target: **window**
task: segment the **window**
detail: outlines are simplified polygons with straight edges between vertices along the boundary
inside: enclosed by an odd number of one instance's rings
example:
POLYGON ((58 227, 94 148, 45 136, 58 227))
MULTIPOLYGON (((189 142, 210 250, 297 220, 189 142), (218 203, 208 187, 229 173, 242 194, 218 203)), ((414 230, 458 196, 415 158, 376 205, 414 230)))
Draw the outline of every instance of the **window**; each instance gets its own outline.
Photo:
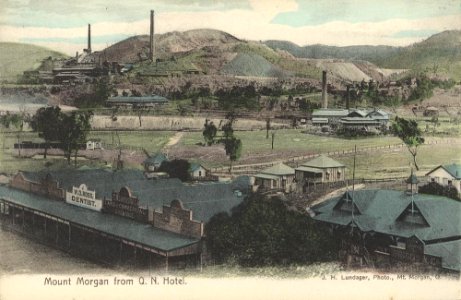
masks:
POLYGON ((435 178, 431 178, 431 182, 436 182, 435 178))
POLYGON ((202 171, 197 172, 199 173, 199 177, 202 177, 202 171))
POLYGON ((448 180, 447 184, 448 182, 448 186, 452 186, 452 180, 448 180))

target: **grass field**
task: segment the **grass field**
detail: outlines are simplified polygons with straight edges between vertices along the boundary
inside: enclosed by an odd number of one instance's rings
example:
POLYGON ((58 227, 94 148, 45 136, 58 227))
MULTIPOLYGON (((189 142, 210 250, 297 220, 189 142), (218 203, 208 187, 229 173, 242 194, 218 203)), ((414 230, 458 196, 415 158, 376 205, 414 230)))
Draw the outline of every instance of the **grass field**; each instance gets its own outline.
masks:
MULTIPOLYGON (((242 156, 246 155, 250 155, 255 152, 260 153, 285 152, 289 153, 293 152, 300 153, 299 155, 313 153, 353 149, 355 144, 359 147, 382 146, 401 143, 400 139, 390 136, 352 139, 346 139, 334 137, 312 135, 303 133, 300 129, 284 129, 275 131, 274 152, 271 148, 271 135, 269 132, 269 139, 266 139, 266 130, 256 131, 237 131, 233 134, 242 140, 243 146, 242 156)), ((186 147, 191 146, 204 141, 201 132, 187 132, 184 136, 180 143, 186 147)))
MULTIPOLYGON (((51 170, 67 168, 69 167, 64 157, 49 157, 47 160, 31 158, 18 158, 13 155, 13 149, 14 145, 17 141, 16 134, 12 133, 2 133, 0 136, 0 173, 6 173, 10 174, 14 173, 18 170, 26 170, 37 171, 43 169, 49 169, 51 170)), ((160 151, 168 141, 171 136, 173 136, 174 132, 152 131, 142 131, 138 132, 119 132, 121 144, 128 146, 141 147, 150 153, 154 153, 160 151)), ((112 132, 92 132, 88 138, 98 138, 107 143, 112 144, 112 132)), ((21 134, 21 141, 43 142, 43 140, 36 135, 38 134, 31 132, 25 132, 21 134)), ((78 160, 78 166, 84 165, 92 167, 100 167, 105 165, 102 161, 92 160, 78 160)), ((118 139, 114 133, 114 141, 118 144, 118 139)))
MULTIPOLYGON (((335 137, 319 136, 302 133, 302 130, 284 129, 276 131, 275 136, 274 150, 271 149, 271 138, 266 139, 266 131, 236 131, 235 135, 243 141, 242 157, 235 164, 242 164, 264 162, 289 159, 291 157, 345 150, 352 150, 356 144, 359 150, 364 147, 384 146, 402 143, 399 139, 391 136, 351 139, 344 139, 335 137)), ((413 159, 405 147, 390 151, 380 150, 357 154, 356 171, 356 178, 378 178, 406 176, 410 171, 410 163, 413 159)), ((202 163, 209 167, 227 166, 229 162, 224 152, 222 145, 215 145, 211 147, 204 147, 200 145, 204 141, 201 132, 185 132, 179 143, 170 150, 172 157, 179 157, 202 163)), ((17 170, 39 170, 45 168, 57 169, 68 167, 63 158, 50 158, 45 161, 31 158, 24 158, 18 159, 13 156, 13 145, 17 140, 15 133, 5 133, 1 135, 0 144, 3 149, 0 153, 0 172, 13 173, 17 170)), ((461 161, 461 145, 442 143, 432 145, 424 145, 420 147, 417 159, 422 170, 417 175, 423 175, 432 168, 438 165, 461 161)), ((121 142, 127 149, 131 146, 133 151, 143 148, 151 154, 161 150, 176 132, 170 131, 135 131, 133 132, 119 132, 121 142)), ((98 138, 108 144, 118 143, 117 135, 103 131, 95 131, 90 134, 89 138, 98 138)), ((353 155, 335 157, 348 167, 350 178, 353 162, 353 155)), ((21 135, 21 140, 37 142, 42 141, 35 133, 26 132, 21 135)), ((78 165, 100 166, 104 164, 95 160, 81 160, 78 165)), ((426 137, 427 142, 444 141, 447 139, 436 137, 426 137)))
MULTIPOLYGON (((356 157, 356 178, 377 178, 396 177, 409 176, 412 165, 412 157, 406 148, 401 148, 401 151, 387 152, 380 151, 369 153, 359 153, 356 157)), ((461 163, 461 145, 456 145, 438 144, 436 145, 422 145, 418 151, 417 160, 420 170, 415 173, 419 176, 423 176, 438 165, 454 163, 461 163)), ((348 178, 352 178, 353 160, 353 155, 336 158, 347 166, 348 171, 346 175, 348 178)))
MULTIPOLYGON (((166 144, 171 136, 173 136, 175 132, 169 131, 122 131, 118 133, 122 145, 137 147, 142 147, 147 151, 151 153, 157 152, 163 148, 166 144)), ((101 139, 104 143, 109 144, 118 144, 118 138, 116 134, 111 132, 103 131, 92 131, 88 138, 94 138, 101 139)))

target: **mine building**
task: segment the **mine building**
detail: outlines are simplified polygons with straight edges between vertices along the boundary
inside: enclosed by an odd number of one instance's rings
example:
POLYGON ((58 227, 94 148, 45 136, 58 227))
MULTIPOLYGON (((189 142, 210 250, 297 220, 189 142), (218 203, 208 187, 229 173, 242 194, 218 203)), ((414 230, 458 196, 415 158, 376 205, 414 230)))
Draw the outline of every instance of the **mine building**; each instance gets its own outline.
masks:
POLYGON ((389 127, 390 117, 388 113, 380 109, 372 108, 374 109, 321 109, 315 110, 312 114, 312 125, 327 125, 333 128, 339 128, 347 130, 367 129, 388 129, 389 127))
POLYGON ((376 189, 378 190, 350 190, 338 197, 330 199, 317 205, 312 208, 314 220, 329 227, 338 237, 341 241, 340 257, 347 266, 381 268, 410 271, 438 271, 457 274, 459 276, 461 264, 461 228, 460 224, 461 202, 444 197, 416 193, 418 182, 413 174, 407 181, 407 190, 403 191, 376 189))
POLYGON ((65 251, 105 263, 135 266, 145 268, 172 268, 195 267, 201 265, 208 256, 204 244, 204 224, 216 213, 227 212, 243 200, 233 192, 238 185, 241 192, 242 187, 249 184, 240 182, 224 183, 187 185, 176 179, 148 180, 140 170, 125 170, 85 169, 83 170, 67 170, 52 172, 18 172, 11 180, 9 186, 0 186, 0 220, 2 225, 65 251))
POLYGON ((111 107, 133 107, 144 108, 153 107, 166 104, 170 101, 166 98, 158 95, 151 95, 149 96, 119 96, 111 97, 106 100, 106 104, 111 107))

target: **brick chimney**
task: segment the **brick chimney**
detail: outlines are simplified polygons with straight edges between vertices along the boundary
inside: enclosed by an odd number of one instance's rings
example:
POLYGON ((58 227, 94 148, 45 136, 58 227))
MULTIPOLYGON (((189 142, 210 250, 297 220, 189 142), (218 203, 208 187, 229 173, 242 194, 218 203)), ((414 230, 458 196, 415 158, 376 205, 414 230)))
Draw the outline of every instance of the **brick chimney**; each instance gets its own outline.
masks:
POLYGON ((328 109, 328 103, 327 86, 327 71, 324 70, 322 73, 322 108, 326 109, 327 107, 328 109))
POLYGON ((154 10, 151 10, 150 13, 150 49, 149 58, 153 63, 154 61, 154 10))
POLYGON ((91 49, 91 24, 88 24, 88 41, 87 52, 90 54, 92 50, 91 49))

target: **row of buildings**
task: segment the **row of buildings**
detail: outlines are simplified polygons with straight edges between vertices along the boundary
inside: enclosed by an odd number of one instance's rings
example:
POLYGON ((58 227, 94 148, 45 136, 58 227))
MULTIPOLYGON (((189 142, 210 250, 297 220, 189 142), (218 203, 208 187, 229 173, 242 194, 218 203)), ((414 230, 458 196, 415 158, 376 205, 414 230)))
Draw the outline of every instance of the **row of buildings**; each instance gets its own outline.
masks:
POLYGON ((149 180, 141 170, 123 170, 85 169, 50 172, 18 172, 12 179, 9 186, 0 186, 0 218, 2 225, 12 228, 63 250, 103 262, 167 268, 171 267, 198 266, 208 257, 204 241, 204 224, 216 213, 227 212, 243 200, 242 195, 248 187, 248 178, 238 179, 230 183, 219 183, 185 184, 176 179, 165 179, 149 180))
POLYGON ((300 188, 303 189, 308 186, 318 184, 344 181, 346 169, 345 165, 329 157, 322 155, 320 155, 306 162, 295 168, 292 168, 282 163, 277 164, 262 171, 254 176, 254 188, 257 190, 267 190, 276 189, 281 190, 287 193, 292 192, 300 188))

